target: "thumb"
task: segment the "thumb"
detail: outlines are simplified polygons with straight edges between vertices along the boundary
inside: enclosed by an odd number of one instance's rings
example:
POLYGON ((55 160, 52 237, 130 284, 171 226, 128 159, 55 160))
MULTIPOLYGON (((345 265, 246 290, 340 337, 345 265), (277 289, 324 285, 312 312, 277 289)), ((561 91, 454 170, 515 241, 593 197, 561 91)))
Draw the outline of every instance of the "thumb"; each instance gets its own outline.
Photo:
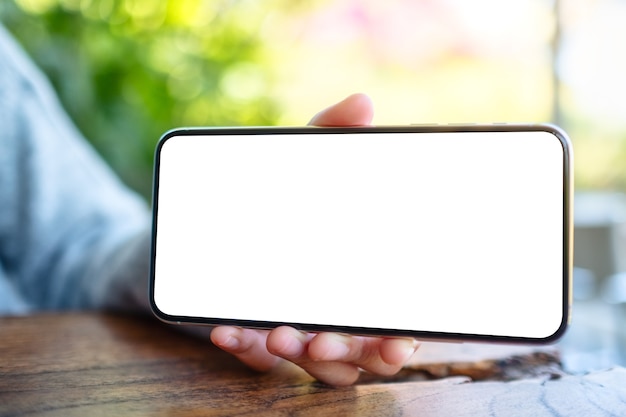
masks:
POLYGON ((374 111, 372 101, 367 95, 358 93, 349 96, 340 102, 333 105, 320 112, 311 119, 308 125, 321 126, 361 126, 371 124, 374 111))

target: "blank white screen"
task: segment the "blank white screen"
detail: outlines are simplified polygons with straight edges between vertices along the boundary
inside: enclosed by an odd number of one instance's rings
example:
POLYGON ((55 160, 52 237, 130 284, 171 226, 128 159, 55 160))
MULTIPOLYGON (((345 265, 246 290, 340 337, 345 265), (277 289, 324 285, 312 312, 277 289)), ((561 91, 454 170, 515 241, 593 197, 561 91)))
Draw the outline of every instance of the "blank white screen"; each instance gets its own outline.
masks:
POLYGON ((154 295, 155 304, 165 315, 199 317, 537 338, 549 337, 558 329, 563 318, 563 235, 564 156, 562 143, 551 132, 523 132, 308 134, 201 136, 177 136, 167 139, 160 152, 154 295))

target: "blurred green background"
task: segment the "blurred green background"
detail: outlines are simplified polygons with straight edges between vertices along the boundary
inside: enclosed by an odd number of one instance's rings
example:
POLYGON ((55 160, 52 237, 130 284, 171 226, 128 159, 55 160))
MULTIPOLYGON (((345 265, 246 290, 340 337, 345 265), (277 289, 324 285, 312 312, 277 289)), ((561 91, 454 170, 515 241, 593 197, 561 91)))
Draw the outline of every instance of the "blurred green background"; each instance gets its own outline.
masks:
POLYGON ((305 124, 315 112, 353 92, 366 92, 375 100, 377 124, 487 122, 557 122, 570 133, 576 148, 576 186, 584 190, 626 190, 626 117, 624 108, 626 59, 617 42, 626 38, 626 2, 619 0, 478 0, 470 2, 458 0, 310 0, 295 2, 284 0, 169 0, 5 0, 0 3, 0 18, 50 79, 78 127, 130 186, 149 196, 154 145, 164 131, 179 126, 192 126, 305 124))
POLYGON ((79 128, 129 185, 146 195, 150 192, 152 162, 155 142, 167 130, 177 126, 204 125, 273 124, 276 120, 277 106, 264 89, 260 67, 265 61, 261 41, 255 36, 263 17, 262 11, 243 2, 153 1, 93 0, 2 2, 0 17, 9 30, 16 36, 54 85, 65 107, 79 128))

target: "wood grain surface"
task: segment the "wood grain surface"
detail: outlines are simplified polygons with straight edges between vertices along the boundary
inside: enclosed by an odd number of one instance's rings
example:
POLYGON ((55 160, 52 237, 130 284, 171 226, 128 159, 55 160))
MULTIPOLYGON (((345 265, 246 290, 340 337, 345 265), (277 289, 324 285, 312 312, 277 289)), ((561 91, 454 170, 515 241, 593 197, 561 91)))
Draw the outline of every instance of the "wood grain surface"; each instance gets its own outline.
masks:
POLYGON ((512 355, 492 346, 478 347, 459 345, 425 345, 424 355, 395 378, 385 379, 365 376, 354 387, 334 388, 319 384, 296 367, 286 364, 269 373, 261 374, 250 371, 230 356, 214 348, 205 340, 180 333, 151 319, 124 316, 77 313, 29 316, 18 318, 0 318, 0 416, 291 416, 360 416, 377 415, 462 416, 477 415, 500 416, 595 416, 626 415, 626 370, 619 368, 586 375, 566 375, 551 365, 550 371, 508 381, 475 381, 456 372, 443 373, 444 378, 433 380, 434 376, 424 372, 424 367, 445 364, 449 369, 472 368, 472 363, 494 363, 506 367, 507 357, 529 357, 522 347, 507 347, 519 351, 512 355))

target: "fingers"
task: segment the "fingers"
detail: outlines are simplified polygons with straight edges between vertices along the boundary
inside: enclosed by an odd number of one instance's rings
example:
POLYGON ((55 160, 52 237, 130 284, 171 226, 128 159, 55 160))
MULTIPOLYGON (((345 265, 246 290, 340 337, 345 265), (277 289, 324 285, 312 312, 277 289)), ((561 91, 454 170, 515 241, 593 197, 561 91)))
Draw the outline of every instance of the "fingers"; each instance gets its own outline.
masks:
POLYGON ((380 375, 392 375, 398 372, 415 352, 419 344, 412 338, 385 338, 354 336, 332 333, 313 334, 302 332, 290 327, 283 326, 269 332, 228 326, 220 326, 212 330, 211 339, 215 345, 232 354, 251 368, 260 371, 267 371, 277 364, 279 360, 283 358, 299 366, 316 379, 329 385, 342 386, 353 384, 358 379, 361 369, 380 375))
POLYGON ((225 351, 232 354, 245 364, 251 368, 258 371, 267 371, 277 364, 280 359, 268 352, 266 347, 267 331, 249 329, 245 329, 229 326, 220 326, 213 329, 210 336, 213 343, 225 351))
POLYGON ((367 371, 381 375, 393 375, 399 371, 415 352, 419 345, 416 340, 408 338, 387 338, 373 337, 351 336, 333 333, 321 333, 311 341, 308 350, 309 356, 316 361, 340 361, 354 364, 367 371))
POLYGON ((357 380, 360 373, 358 366, 338 361, 321 361, 317 362, 308 355, 308 347, 315 335, 304 333, 292 328, 282 326, 271 331, 267 339, 267 347, 268 351, 289 361, 297 365, 318 380, 330 385, 340 386, 344 386, 352 384, 357 380))
POLYGON ((368 96, 363 94, 353 94, 342 101, 320 112, 311 119, 308 125, 323 126, 360 126, 369 125, 372 120, 374 111, 372 102, 368 96))
POLYGON ((269 352, 295 363, 318 380, 331 385, 341 386, 353 384, 358 378, 361 369, 381 375, 392 375, 398 372, 419 346, 414 339, 389 339, 369 337, 349 336, 332 333, 322 333, 317 335, 307 334, 288 327, 280 327, 270 332, 267 341, 267 348, 269 352))

